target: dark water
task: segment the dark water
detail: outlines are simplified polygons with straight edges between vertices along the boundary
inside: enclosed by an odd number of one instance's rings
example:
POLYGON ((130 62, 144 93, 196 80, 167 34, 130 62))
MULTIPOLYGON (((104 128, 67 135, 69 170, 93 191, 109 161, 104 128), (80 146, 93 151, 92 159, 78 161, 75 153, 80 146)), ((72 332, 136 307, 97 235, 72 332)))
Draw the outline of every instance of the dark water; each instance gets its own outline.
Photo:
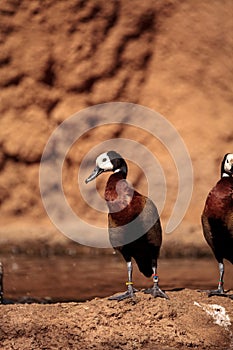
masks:
MULTIPOLYGON (((53 301, 66 301, 75 300, 80 301, 97 297, 102 297, 109 296, 125 289, 125 283, 127 274, 125 264, 120 256, 116 255, 92 256, 85 255, 78 257, 62 256, 38 257, 30 257, 22 255, 9 255, 1 258, 4 268, 4 295, 5 299, 17 301, 23 298, 29 299, 34 297, 37 300, 45 299, 53 301)), ((160 287, 165 290, 170 290, 178 288, 205 289, 216 288, 219 276, 217 262, 213 259, 159 259, 159 267, 160 287)), ((134 286, 139 289, 151 286, 151 279, 146 278, 140 273, 135 265, 133 274, 134 286)), ((232 265, 226 262, 225 285, 225 289, 233 289, 233 282, 232 265)))

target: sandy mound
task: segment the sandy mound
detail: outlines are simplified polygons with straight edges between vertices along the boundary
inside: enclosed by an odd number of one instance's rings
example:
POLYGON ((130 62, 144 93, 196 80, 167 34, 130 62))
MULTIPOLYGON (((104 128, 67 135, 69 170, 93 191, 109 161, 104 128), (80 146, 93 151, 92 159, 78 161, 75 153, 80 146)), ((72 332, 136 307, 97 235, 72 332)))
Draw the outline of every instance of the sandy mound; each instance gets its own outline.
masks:
POLYGON ((170 300, 160 299, 155 299, 140 292, 137 295, 137 303, 133 304, 129 301, 116 302, 105 299, 97 299, 83 303, 68 303, 49 305, 40 305, 36 304, 26 305, 6 305, 0 307, 1 325, 1 331, 0 335, 1 345, 4 350, 13 349, 87 349, 154 349, 163 350, 196 348, 205 350, 232 349, 232 301, 227 298, 218 298, 214 297, 210 299, 203 293, 187 290, 168 292, 170 300))

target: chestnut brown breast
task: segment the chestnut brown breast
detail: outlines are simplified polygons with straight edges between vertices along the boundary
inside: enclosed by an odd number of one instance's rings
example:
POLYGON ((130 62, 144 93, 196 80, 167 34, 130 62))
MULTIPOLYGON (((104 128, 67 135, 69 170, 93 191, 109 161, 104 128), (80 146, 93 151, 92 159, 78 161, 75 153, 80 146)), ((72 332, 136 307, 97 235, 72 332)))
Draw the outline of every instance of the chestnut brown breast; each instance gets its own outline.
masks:
POLYGON ((214 253, 217 260, 225 258, 233 263, 233 177, 223 177, 210 192, 207 198, 202 217, 203 232, 208 244, 210 245, 214 253))
POLYGON ((142 211, 145 205, 146 201, 146 197, 141 195, 130 186, 127 181, 123 178, 120 173, 111 175, 106 185, 105 194, 105 199, 107 203, 111 217, 111 221, 114 226, 119 226, 126 225, 137 217, 142 211))

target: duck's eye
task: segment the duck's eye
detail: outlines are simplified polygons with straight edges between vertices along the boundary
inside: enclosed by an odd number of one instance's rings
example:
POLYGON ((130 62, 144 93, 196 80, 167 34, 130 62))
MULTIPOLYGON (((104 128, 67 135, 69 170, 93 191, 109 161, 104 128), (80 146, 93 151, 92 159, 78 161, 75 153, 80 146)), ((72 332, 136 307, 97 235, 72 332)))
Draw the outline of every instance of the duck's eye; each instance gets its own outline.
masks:
POLYGON ((107 161, 107 158, 103 158, 102 161, 105 162, 107 161))

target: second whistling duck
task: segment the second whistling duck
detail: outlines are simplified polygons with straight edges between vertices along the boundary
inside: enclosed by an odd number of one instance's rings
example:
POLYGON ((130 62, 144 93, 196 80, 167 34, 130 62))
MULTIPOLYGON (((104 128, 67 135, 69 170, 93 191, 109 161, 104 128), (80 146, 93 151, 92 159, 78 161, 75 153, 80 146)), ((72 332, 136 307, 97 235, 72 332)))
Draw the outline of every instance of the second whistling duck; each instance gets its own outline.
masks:
POLYGON ((128 169, 125 161, 120 154, 114 151, 109 151, 98 156, 96 160, 96 166, 93 172, 84 182, 88 183, 104 172, 110 171, 114 173, 108 179, 105 190, 105 199, 109 209, 108 218, 108 226, 110 242, 114 249, 120 252, 127 263, 128 279, 126 283, 127 291, 122 294, 113 296, 108 299, 121 301, 126 298, 134 298, 136 290, 133 286, 132 275, 132 257, 135 260, 140 271, 147 277, 153 276, 153 287, 143 291, 157 297, 169 298, 159 287, 157 271, 157 261, 162 241, 162 232, 159 215, 156 207, 150 199, 134 190, 126 180, 128 169))
POLYGON ((213 188, 208 195, 206 201, 203 213, 201 218, 204 236, 207 242, 211 248, 219 265, 219 270, 220 276, 217 290, 213 290, 209 292, 209 296, 216 295, 233 297, 224 293, 223 283, 224 269, 224 264, 223 259, 226 259, 233 264, 233 154, 227 153, 222 160, 221 169, 221 178, 213 188))

